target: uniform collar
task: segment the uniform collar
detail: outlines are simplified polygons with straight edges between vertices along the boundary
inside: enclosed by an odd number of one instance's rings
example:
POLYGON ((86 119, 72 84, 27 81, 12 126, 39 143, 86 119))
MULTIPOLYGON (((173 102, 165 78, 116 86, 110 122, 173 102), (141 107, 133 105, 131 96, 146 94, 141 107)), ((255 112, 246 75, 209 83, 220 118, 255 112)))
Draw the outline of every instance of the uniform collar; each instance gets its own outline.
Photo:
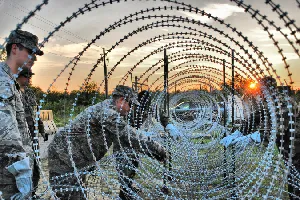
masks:
POLYGON ((15 80, 15 79, 12 73, 10 68, 7 64, 6 62, 1 62, 2 69, 14 80, 15 80))
POLYGON ((115 110, 115 106, 112 99, 107 99, 102 102, 105 102, 105 105, 106 103, 108 107, 115 110))
POLYGON ((7 64, 6 62, 0 62, 0 65, 5 73, 12 79, 15 84, 16 89, 19 90, 20 90, 20 87, 17 81, 16 80, 16 79, 13 75, 10 68, 7 64))

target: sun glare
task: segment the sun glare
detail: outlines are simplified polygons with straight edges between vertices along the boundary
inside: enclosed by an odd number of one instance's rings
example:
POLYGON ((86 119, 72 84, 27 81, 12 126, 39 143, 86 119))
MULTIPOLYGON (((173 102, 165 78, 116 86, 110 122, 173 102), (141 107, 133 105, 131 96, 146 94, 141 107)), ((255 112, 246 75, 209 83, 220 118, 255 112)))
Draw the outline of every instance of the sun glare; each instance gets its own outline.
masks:
POLYGON ((248 86, 252 89, 256 88, 256 83, 252 83, 248 86))

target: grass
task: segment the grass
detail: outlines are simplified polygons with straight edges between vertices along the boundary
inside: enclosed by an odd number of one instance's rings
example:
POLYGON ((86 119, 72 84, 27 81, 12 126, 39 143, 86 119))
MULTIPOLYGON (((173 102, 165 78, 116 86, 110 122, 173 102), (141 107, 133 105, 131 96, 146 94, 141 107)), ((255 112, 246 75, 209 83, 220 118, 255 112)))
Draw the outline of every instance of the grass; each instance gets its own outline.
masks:
MULTIPOLYGON (((215 198, 222 194, 227 193, 226 198, 231 197, 230 186, 222 188, 225 184, 222 169, 225 165, 233 162, 230 150, 227 154, 226 164, 224 163, 224 150, 222 145, 216 145, 208 149, 202 149, 191 153, 191 148, 183 149, 178 149, 181 145, 179 140, 178 143, 173 143, 170 149, 173 154, 171 175, 172 174, 173 180, 166 181, 172 195, 177 198, 188 199, 192 199, 215 198), (196 160, 191 156, 196 156, 196 160), (189 156, 182 156, 180 155, 191 155, 189 156)), ((144 199, 166 199, 160 192, 163 182, 163 164, 153 160, 146 156, 141 155, 140 159, 142 163, 138 169, 139 170, 134 179, 144 189, 138 193, 144 199)), ((251 173, 256 170, 262 160, 263 153, 265 152, 265 147, 261 145, 249 148, 238 156, 235 161, 237 163, 236 168, 236 177, 244 177, 236 181, 238 191, 241 187, 245 187, 240 195, 246 195, 259 180, 260 176, 255 176, 250 183, 251 173)), ((105 175, 108 179, 115 180, 107 182, 101 180, 102 177, 95 176, 90 178, 89 187, 96 189, 100 192, 103 192, 112 197, 117 197, 119 189, 117 173, 113 161, 106 162, 101 161, 105 175), (110 192, 108 184, 115 189, 110 192)), ((278 196, 278 188, 281 187, 283 171, 281 169, 279 173, 274 174, 274 167, 270 167, 267 171, 268 173, 264 178, 259 189, 253 198, 256 199, 262 199, 262 195, 267 193, 268 188, 272 179, 272 175, 279 176, 274 182, 273 188, 269 194, 271 196, 278 196)), ((192 139, 190 144, 199 145, 211 143, 211 139, 206 138, 204 139, 192 139)), ((43 160, 43 167, 45 172, 47 172, 47 161, 43 160)), ((278 154, 277 148, 274 148, 274 158, 277 158, 278 154)), ((287 193, 283 193, 282 199, 288 199, 287 193)), ((281 161, 279 166, 283 167, 283 162, 281 161)), ((287 185, 285 185, 284 190, 287 191, 287 185)), ((104 159, 110 158, 108 154, 104 159)), ((260 168, 266 167, 264 163, 260 168)), ((41 187, 39 191, 46 189, 41 187)), ((105 198, 99 196, 99 199, 105 198)))

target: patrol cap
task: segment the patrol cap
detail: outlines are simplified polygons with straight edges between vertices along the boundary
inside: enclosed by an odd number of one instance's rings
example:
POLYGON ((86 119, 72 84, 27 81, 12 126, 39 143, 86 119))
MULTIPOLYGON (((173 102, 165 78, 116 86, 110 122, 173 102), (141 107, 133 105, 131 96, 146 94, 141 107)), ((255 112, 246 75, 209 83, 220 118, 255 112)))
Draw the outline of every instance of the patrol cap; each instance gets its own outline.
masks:
POLYGON ((138 101, 137 100, 137 95, 130 87, 122 85, 117 85, 115 89, 112 94, 114 96, 120 96, 125 97, 128 102, 133 103, 137 105, 140 105, 138 101))
POLYGON ((29 32, 20 30, 15 30, 17 31, 14 31, 9 35, 7 44, 20 44, 29 49, 33 51, 34 49, 36 50, 36 54, 41 56, 41 55, 45 54, 38 48, 38 37, 35 35, 29 32))
POLYGON ((33 74, 34 76, 34 74, 31 69, 27 68, 21 68, 23 69, 19 74, 19 76, 23 76, 28 78, 32 76, 33 74))

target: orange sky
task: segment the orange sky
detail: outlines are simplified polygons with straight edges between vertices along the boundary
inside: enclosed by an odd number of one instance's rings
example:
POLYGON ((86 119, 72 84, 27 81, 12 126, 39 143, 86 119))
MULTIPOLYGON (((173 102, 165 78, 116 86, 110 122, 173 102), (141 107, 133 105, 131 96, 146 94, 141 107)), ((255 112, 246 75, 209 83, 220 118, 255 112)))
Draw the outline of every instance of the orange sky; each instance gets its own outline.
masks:
MULTIPOLYGON (((74 70, 70 82, 67 81, 73 65, 67 68, 58 79, 56 78, 73 57, 77 56, 80 51, 98 34, 117 21, 138 11, 153 7, 164 6, 164 2, 135 1, 117 3, 96 9, 73 20, 57 33, 46 43, 44 48, 45 56, 39 57, 33 69, 35 75, 32 80, 33 84, 38 86, 45 90, 52 84, 54 78, 56 81, 54 85, 55 90, 63 90, 69 82, 69 90, 78 89, 103 51, 102 48, 109 49, 128 33, 136 29, 161 19, 160 18, 140 21, 123 25, 112 30, 103 36, 84 53, 74 70)), ((268 59, 272 63, 282 80, 288 80, 287 73, 282 61, 282 57, 267 34, 248 13, 229 0, 207 0, 203 1, 187 0, 186 2, 217 17, 243 33, 268 59)), ((173 39, 157 41, 140 48, 122 60, 123 56, 140 44, 159 35, 178 32, 185 32, 190 30, 165 26, 151 29, 135 34, 122 42, 109 53, 108 72, 121 60, 109 80, 109 90, 111 90, 119 83, 130 68, 136 65, 143 58, 164 45, 184 39, 173 39)), ((71 5, 69 1, 52 0, 26 24, 21 28, 37 34, 41 42, 55 26, 83 6, 85 1, 74 0, 71 5)), ((27 0, 21 1, 5 1, 0 5, 1 17, 3 27, 0 31, 0 42, 3 43, 4 39, 15 26, 31 10, 36 6, 36 2, 27 0), (10 13, 14 13, 13 17, 10 13)), ((238 34, 234 33, 224 25, 219 24, 210 18, 181 10, 162 10, 144 14, 161 15, 180 16, 205 23, 223 31, 246 47, 260 65, 265 74, 268 75, 264 67, 255 52, 251 50, 238 34)), ((270 32, 279 43, 279 47, 283 49, 283 54, 287 59, 295 83, 293 88, 300 88, 299 66, 300 62, 299 57, 289 43, 287 39, 272 27, 269 27, 270 32)), ((160 51, 141 62, 133 72, 133 76, 140 76, 144 73, 143 80, 149 76, 148 83, 152 83, 163 75, 163 68, 159 69, 151 76, 147 69, 163 58, 163 52, 160 51)), ((291 32, 270 8, 259 0, 251 0, 244 3, 251 3, 253 7, 259 9, 270 19, 274 20, 277 26, 282 27, 281 31, 287 34, 291 32)), ((176 23, 184 26, 188 26, 213 36, 243 55, 246 60, 250 61, 240 48, 223 35, 202 26, 180 23, 176 23)), ((173 54, 179 55, 187 53, 195 53, 216 56, 230 63, 232 58, 207 50, 193 50, 185 52, 185 48, 173 46, 168 52, 169 57, 173 54)), ((282 9, 288 10, 291 19, 300 19, 299 10, 290 3, 282 2, 282 9)), ((90 80, 99 83, 103 82, 103 68, 101 63, 90 80)), ((205 61, 197 61, 189 64, 209 66, 222 71, 222 65, 205 61)), ((210 39, 200 36, 198 31, 197 39, 203 40, 230 52, 228 48, 210 39)), ((169 70, 190 59, 185 58, 169 63, 169 70)), ((182 66, 181 70, 170 72, 169 77, 187 68, 182 66)), ((249 74, 250 72, 236 62, 236 65, 249 74)), ((295 42, 295 37, 288 35, 289 40, 295 42)), ((131 85, 130 81, 126 80, 125 85, 131 85)), ((204 48, 203 43, 197 46, 204 48)), ((161 64, 154 67, 156 70, 161 64)), ((295 36, 299 38, 299 32, 295 36)), ((172 5, 168 2, 167 6, 172 5)))

